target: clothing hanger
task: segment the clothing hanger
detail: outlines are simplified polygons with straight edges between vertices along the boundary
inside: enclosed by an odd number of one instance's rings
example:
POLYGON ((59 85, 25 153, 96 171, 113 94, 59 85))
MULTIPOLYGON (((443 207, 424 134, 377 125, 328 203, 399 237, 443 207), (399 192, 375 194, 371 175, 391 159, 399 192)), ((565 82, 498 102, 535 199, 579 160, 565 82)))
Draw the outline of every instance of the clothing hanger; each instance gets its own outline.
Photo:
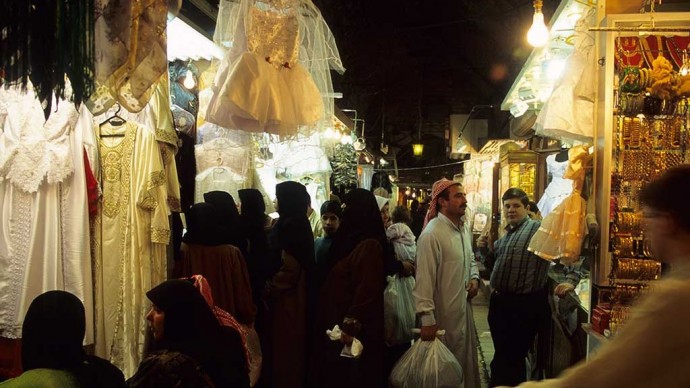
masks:
MULTIPOLYGON (((107 123, 114 127, 118 127, 121 126, 127 122, 124 118, 122 118, 119 114, 121 110, 121 105, 118 103, 114 103, 117 107, 116 112, 98 125, 100 127, 107 123)), ((115 133, 113 134, 100 134, 100 137, 125 137, 124 133, 120 134, 115 133)))

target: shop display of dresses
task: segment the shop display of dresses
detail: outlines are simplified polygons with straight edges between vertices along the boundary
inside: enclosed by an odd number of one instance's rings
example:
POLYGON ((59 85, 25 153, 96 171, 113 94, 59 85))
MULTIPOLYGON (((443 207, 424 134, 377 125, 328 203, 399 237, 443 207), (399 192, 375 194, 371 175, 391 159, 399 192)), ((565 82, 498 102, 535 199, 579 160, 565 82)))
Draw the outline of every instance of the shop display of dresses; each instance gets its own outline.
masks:
POLYGON ((147 327, 145 317, 150 307, 144 293, 166 278, 166 246, 170 240, 165 172, 159 147, 153 132, 130 121, 119 127, 106 124, 96 128, 98 138, 100 170, 99 176, 102 189, 102 195, 97 216, 93 223, 93 240, 96 319, 96 355, 108 359, 121 369, 126 376, 131 376, 136 370, 143 354, 147 327), (113 134, 121 137, 106 137, 113 134))
POLYGON ((541 220, 541 225, 529 243, 528 250, 542 258, 548 260, 559 259, 562 264, 566 265, 571 264, 579 259, 583 239, 586 234, 585 216, 586 212, 586 201, 582 198, 581 194, 585 179, 586 169, 591 159, 587 145, 572 147, 569 152, 569 165, 564 177, 572 180, 572 193, 548 215, 541 220))
POLYGON ((556 154, 554 154, 547 156, 546 163, 548 174, 551 175, 552 179, 539 201, 537 205, 543 217, 545 217, 555 209, 564 199, 570 195, 573 189, 573 184, 572 180, 564 177, 569 163, 567 160, 562 162, 556 161, 556 154))
POLYGON ((0 88, 0 116, 4 117, 0 136, 0 337, 19 338, 24 317, 30 304, 35 297, 49 290, 63 290, 75 294, 84 304, 86 316, 85 344, 92 344, 94 339, 91 260, 84 260, 90 256, 88 212, 84 150, 95 147, 87 109, 77 111, 73 103, 66 101, 53 101, 51 115, 45 120, 42 107, 30 86, 26 94, 14 89, 0 88))
POLYGON ((594 33, 588 31, 588 27, 592 25, 597 12, 590 12, 576 23, 574 39, 575 50, 566 61, 564 73, 556 85, 552 94, 539 113, 534 127, 536 135, 560 139, 575 140, 581 142, 591 142, 593 137, 594 123, 594 95, 596 62, 594 46, 594 33))
POLYGON ((309 0, 283 0, 268 2, 253 0, 243 0, 236 11, 228 13, 231 20, 218 20, 219 24, 235 25, 232 40, 232 47, 223 60, 215 80, 214 93, 205 119, 226 128, 236 128, 251 132, 264 132, 283 135, 294 135, 301 126, 312 127, 332 114, 332 97, 326 97, 332 90, 330 75, 330 66, 344 72, 332 36, 319 11, 309 0), (317 86, 314 75, 318 78, 321 87, 317 86), (324 98, 331 98, 330 102, 324 102, 324 98))
POLYGON ((195 203, 204 202, 203 194, 212 191, 223 191, 230 194, 237 200, 239 190, 250 187, 251 181, 249 172, 251 160, 250 144, 236 141, 227 137, 218 137, 195 146, 197 173, 195 180, 195 190, 194 199, 195 203))

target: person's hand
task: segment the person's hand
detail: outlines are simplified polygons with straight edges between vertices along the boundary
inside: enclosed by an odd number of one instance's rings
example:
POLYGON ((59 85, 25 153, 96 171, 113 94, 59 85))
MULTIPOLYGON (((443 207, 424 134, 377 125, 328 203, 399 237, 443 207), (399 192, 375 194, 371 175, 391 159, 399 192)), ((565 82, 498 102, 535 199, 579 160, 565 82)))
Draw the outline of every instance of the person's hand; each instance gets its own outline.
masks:
POLYGON ((345 344, 346 345, 350 345, 353 343, 354 337, 353 337, 349 335, 344 332, 341 332, 341 340, 340 338, 341 343, 345 344))
POLYGON ((407 260, 403 260, 402 263, 402 267, 403 267, 402 271, 401 276, 406 277, 408 277, 414 275, 416 270, 415 265, 413 262, 407 260))
POLYGON ((422 326, 421 328, 420 337, 422 341, 433 341, 436 337, 436 333, 438 329, 437 325, 434 325, 430 326, 422 326))
POLYGON ((566 296, 568 292, 573 291, 574 291, 575 287, 572 284, 565 282, 556 286, 554 292, 558 297, 562 298, 566 296))
POLYGON ((477 279, 472 279, 467 286, 466 289, 468 293, 468 300, 470 300, 476 296, 478 292, 479 288, 479 280, 477 279))
POLYGON ((492 250, 492 248, 491 243, 486 235, 480 235, 477 240, 476 244, 479 249, 483 251, 492 250))

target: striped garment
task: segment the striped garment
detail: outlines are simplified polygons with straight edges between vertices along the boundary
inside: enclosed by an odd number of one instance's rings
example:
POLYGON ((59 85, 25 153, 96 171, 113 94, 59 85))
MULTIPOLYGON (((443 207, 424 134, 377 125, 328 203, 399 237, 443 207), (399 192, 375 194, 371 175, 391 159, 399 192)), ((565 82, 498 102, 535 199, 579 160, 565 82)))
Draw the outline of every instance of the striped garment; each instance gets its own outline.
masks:
POLYGON ((505 293, 523 294, 536 292, 545 288, 550 262, 540 258, 527 250, 530 240, 539 228, 541 222, 526 217, 517 227, 506 226, 507 234, 496 242, 493 254, 495 261, 494 266, 490 279, 490 283, 493 289, 505 293))

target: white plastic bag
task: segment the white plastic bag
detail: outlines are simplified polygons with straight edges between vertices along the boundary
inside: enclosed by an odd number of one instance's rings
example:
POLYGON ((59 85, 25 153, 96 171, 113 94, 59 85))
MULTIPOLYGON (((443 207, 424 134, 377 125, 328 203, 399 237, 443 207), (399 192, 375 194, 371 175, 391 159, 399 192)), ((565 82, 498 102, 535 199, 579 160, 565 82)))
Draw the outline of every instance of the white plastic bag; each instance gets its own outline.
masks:
POLYGON ((462 387, 464 383, 463 372, 461 367, 453 354, 437 337, 434 341, 416 341, 413 345, 399 360, 394 367, 389 379, 391 386, 395 388, 455 388, 462 387))
POLYGON ((250 380, 250 386, 253 387, 260 377, 262 366, 262 352, 259 338, 257 333, 253 326, 251 327, 243 325, 243 328, 246 334, 246 340, 250 358, 250 370, 249 374, 250 380))
POLYGON ((387 344, 391 346, 406 343, 413 339, 413 335, 411 331, 415 325, 415 308, 413 292, 415 281, 414 277, 405 277, 401 278, 396 275, 388 278, 388 284, 384 292, 384 320, 385 340, 387 344))

